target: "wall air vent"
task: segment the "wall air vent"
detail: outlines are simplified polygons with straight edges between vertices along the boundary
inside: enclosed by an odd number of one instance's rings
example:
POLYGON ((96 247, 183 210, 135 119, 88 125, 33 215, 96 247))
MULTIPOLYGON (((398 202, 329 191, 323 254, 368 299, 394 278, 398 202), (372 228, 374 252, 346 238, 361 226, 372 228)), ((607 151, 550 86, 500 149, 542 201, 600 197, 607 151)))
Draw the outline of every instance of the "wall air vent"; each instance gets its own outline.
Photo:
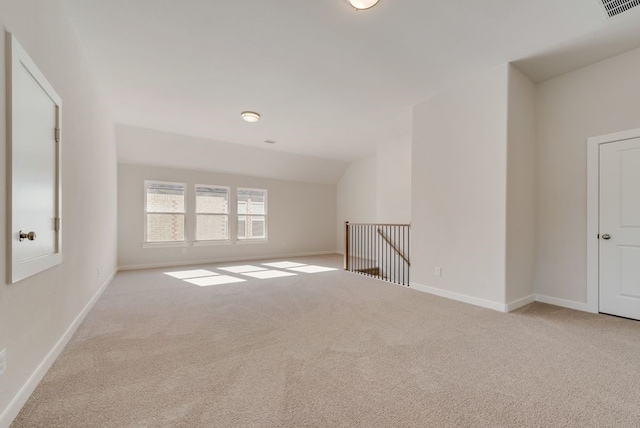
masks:
POLYGON ((604 7, 605 11, 610 18, 616 16, 633 8, 640 5, 640 0, 601 0, 602 4, 604 7))

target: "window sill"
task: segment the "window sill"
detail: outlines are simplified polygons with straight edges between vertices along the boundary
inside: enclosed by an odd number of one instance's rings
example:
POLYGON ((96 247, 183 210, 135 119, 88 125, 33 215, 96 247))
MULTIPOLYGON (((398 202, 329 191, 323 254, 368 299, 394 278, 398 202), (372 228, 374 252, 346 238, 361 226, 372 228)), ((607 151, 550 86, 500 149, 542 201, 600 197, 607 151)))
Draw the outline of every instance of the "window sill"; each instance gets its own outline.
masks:
POLYGON ((194 241, 193 244, 194 247, 201 247, 214 246, 231 245, 233 241, 227 240, 220 240, 218 241, 194 241))
POLYGON ((189 242, 183 241, 179 242, 143 242, 142 244, 142 248, 168 248, 183 247, 187 247, 189 246, 189 242))
POLYGON ((262 239, 239 239, 235 242, 240 245, 255 244, 268 244, 268 240, 269 239, 266 238, 262 239))

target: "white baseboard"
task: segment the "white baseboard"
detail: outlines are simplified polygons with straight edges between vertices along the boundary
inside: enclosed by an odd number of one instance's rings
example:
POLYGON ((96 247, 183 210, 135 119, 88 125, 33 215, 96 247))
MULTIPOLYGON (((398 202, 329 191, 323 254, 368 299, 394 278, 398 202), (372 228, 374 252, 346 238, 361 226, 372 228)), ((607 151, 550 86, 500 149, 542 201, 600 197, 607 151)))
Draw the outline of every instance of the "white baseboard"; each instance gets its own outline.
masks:
POLYGON ((594 312, 588 308, 587 303, 568 300, 547 296, 534 294, 506 304, 487 300, 450 291, 428 286, 421 284, 412 282, 410 288, 420 291, 462 302, 502 312, 511 312, 535 301, 571 309, 587 312, 594 312))
POLYGON ((506 304, 506 312, 511 312, 515 310, 525 306, 536 301, 536 295, 533 294, 506 304))
POLYGON ((422 284, 411 282, 410 288, 420 291, 454 300, 502 312, 507 312, 507 305, 501 303, 483 299, 433 287, 427 286, 422 284))
POLYGON ((118 267, 119 271, 123 271, 147 269, 162 268, 185 266, 191 266, 207 264, 230 263, 248 261, 265 260, 279 258, 307 257, 310 256, 335 255, 336 253, 334 249, 329 251, 323 251, 303 253, 295 253, 267 255, 262 255, 247 257, 217 258, 219 259, 198 260, 174 262, 167 262, 132 265, 123 265, 118 267))
POLYGON ((542 295, 536 295, 536 301, 566 308, 587 312, 592 312, 589 308, 586 302, 580 302, 574 301, 542 295))
POLYGON ((93 307, 106 288, 114 278, 118 271, 114 270, 100 287, 91 299, 77 316, 62 336, 38 366, 7 407, 0 416, 0 428, 8 428, 18 414, 56 359, 68 343, 79 326, 93 307))

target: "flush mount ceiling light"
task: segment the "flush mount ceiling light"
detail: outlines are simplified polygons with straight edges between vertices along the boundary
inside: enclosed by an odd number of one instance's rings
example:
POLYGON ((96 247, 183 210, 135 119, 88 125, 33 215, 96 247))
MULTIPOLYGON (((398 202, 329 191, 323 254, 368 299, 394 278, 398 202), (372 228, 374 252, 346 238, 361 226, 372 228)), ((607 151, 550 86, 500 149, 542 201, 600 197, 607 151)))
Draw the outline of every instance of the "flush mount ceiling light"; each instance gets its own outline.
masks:
POLYGON ((376 5, 377 4, 379 0, 347 0, 349 4, 357 10, 364 10, 369 9, 376 5))
POLYGON ((256 112, 250 111, 243 111, 241 114, 242 119, 248 122, 252 123, 256 122, 260 120, 260 114, 256 112))

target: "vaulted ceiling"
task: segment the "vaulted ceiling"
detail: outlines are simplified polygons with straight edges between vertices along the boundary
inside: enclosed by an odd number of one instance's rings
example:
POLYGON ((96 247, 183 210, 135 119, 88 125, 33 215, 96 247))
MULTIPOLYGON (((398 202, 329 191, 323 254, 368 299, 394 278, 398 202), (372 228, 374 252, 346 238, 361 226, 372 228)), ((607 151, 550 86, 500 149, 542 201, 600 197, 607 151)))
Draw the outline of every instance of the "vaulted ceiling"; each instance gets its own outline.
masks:
POLYGON ((513 62, 534 80, 539 81, 640 46, 640 7, 606 20, 600 0, 381 0, 375 8, 357 12, 343 0, 68 0, 69 9, 91 63, 117 123, 226 142, 344 161, 356 159, 373 152, 377 144, 410 134, 412 105, 468 77, 507 62, 513 62), (242 110, 256 110, 263 116, 261 122, 250 124, 239 119, 242 110), (264 140, 276 140, 276 145, 265 146, 264 140))

